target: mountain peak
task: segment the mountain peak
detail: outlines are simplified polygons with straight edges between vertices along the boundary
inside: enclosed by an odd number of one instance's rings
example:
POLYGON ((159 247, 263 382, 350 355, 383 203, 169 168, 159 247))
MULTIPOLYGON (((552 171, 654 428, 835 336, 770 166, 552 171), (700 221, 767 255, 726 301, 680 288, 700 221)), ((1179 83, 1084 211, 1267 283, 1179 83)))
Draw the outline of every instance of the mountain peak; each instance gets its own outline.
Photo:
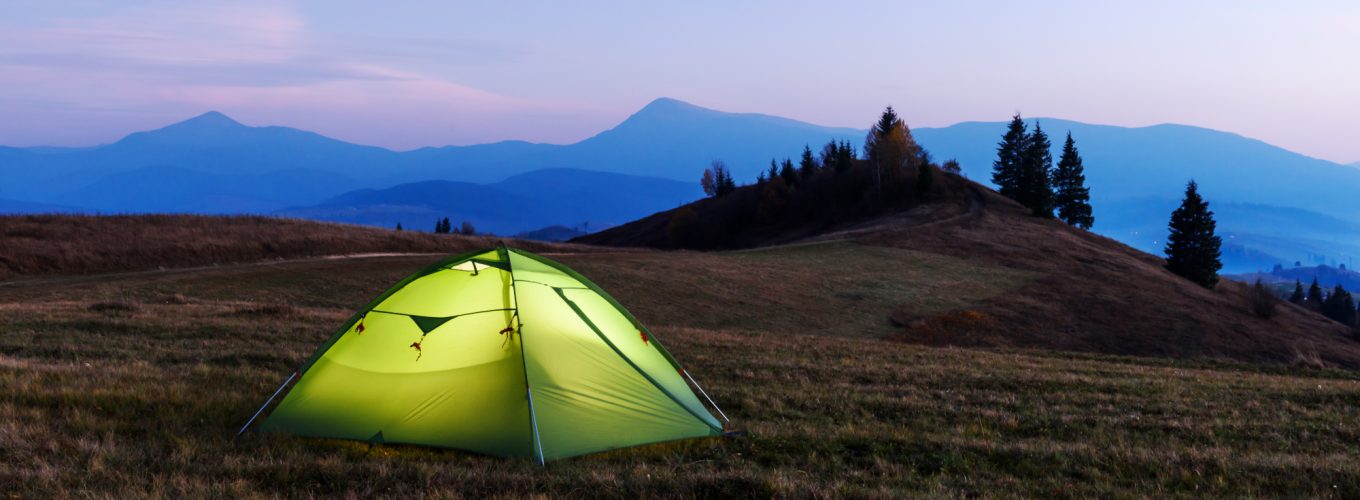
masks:
POLYGON ((643 111, 650 110, 654 110, 658 111, 665 110, 704 109, 694 105, 674 98, 666 97, 660 97, 655 99, 642 108, 643 111))
POLYGON ((214 127, 218 128, 235 127, 242 127, 245 126, 224 114, 217 111, 208 111, 187 120, 180 122, 176 125, 191 125, 202 127, 214 127))

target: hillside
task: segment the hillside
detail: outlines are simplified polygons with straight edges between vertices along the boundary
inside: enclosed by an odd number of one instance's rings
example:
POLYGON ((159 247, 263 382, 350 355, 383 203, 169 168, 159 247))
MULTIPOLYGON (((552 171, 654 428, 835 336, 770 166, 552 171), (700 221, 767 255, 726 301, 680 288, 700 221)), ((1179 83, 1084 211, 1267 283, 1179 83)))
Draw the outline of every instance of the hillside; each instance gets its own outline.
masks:
MULTIPOLYGON (((446 254, 494 244, 498 239, 493 237, 442 235, 289 219, 241 216, 139 215, 115 216, 30 215, 26 216, 0 216, 0 280, 55 274, 67 275, 220 265, 276 260, 381 253, 427 253, 446 254)), ((539 249, 551 248, 544 244, 506 240, 526 248, 539 249)), ((551 247, 570 252, 571 246, 551 247)))
POLYGON ((1179 361, 1020 350, 982 351, 885 342, 871 337, 888 328, 883 309, 894 302, 932 312, 957 308, 1029 285, 1035 273, 920 251, 851 242, 724 253, 638 251, 552 255, 600 284, 638 316, 705 387, 745 436, 637 448, 539 465, 448 450, 259 434, 232 437, 273 390, 356 310, 385 288, 438 256, 374 256, 91 276, 81 281, 33 280, 0 287, 0 305, 9 319, 0 333, 0 482, 16 497, 46 497, 57 491, 89 497, 249 497, 302 496, 591 497, 967 497, 999 492, 1020 496, 1131 497, 1355 496, 1360 493, 1360 463, 1354 460, 1360 428, 1360 383, 1355 372, 1223 362, 1179 361))
MULTIPOLYGON (((935 311, 923 310, 916 302, 930 298, 904 295, 894 297, 895 304, 864 311, 881 322, 895 324, 885 336, 904 341, 932 345, 1035 348, 1177 358, 1219 358, 1360 368, 1360 343, 1350 337, 1346 328, 1293 305, 1281 304, 1276 318, 1261 319, 1249 312, 1245 285, 1224 280, 1215 290, 1205 290, 1164 270, 1161 260, 1099 235, 1073 229, 1057 221, 1036 219, 1011 201, 962 178, 947 175, 928 201, 889 206, 880 215, 784 222, 731 231, 731 237, 715 246, 729 248, 770 247, 795 249, 835 243, 857 249, 841 260, 807 268, 822 280, 835 280, 845 266, 856 270, 874 258, 875 249, 901 249, 952 258, 961 271, 1021 273, 1029 278, 979 302, 935 311)), ((670 248, 677 246, 672 220, 689 217, 713 227, 758 210, 754 187, 745 187, 723 198, 712 198, 573 240, 589 244, 670 248)), ((826 288, 815 282, 806 286, 826 288)))

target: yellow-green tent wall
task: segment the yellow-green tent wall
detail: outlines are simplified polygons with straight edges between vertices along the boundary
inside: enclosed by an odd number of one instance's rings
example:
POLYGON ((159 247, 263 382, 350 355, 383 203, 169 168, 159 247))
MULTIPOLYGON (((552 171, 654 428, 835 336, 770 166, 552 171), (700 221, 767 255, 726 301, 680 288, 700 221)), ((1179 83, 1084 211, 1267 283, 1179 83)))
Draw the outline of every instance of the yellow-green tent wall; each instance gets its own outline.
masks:
POLYGON ((710 414, 687 383, 683 370, 646 329, 597 286, 559 263, 521 250, 501 248, 461 255, 425 269, 403 280, 359 312, 301 368, 297 382, 264 422, 261 428, 307 436, 448 447, 492 455, 550 460, 630 446, 720 434, 723 426, 710 414))

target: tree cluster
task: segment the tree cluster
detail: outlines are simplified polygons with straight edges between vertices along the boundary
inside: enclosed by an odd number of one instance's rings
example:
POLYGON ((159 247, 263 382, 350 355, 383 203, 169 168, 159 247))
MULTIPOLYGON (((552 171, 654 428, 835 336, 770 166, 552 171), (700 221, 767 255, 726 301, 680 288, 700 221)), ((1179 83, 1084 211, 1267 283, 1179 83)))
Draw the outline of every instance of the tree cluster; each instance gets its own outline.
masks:
POLYGON ((736 183, 725 163, 719 160, 714 160, 709 168, 704 171, 701 178, 701 186, 706 195, 710 197, 719 196, 724 196, 736 189, 736 183))
POLYGON ((1318 280, 1315 276, 1306 292, 1300 281, 1297 280, 1293 291, 1288 298, 1290 302, 1320 313, 1328 318, 1354 328, 1360 327, 1360 311, 1357 311, 1357 303, 1353 295, 1338 283, 1328 294, 1319 284, 1318 280))
POLYGON ((449 218, 446 217, 436 221, 434 231, 435 234, 449 234, 472 235, 476 235, 475 227, 468 221, 462 221, 459 227, 455 228, 452 226, 449 218))
POLYGON ((1050 139, 1037 122, 1032 133, 1018 113, 1012 119, 997 148, 997 158, 994 162, 992 180, 1001 194, 1015 200, 1031 210, 1034 215, 1042 217, 1053 217, 1056 209, 1059 219, 1074 226, 1089 230, 1094 220, 1089 202, 1089 190, 1086 186, 1082 159, 1069 131, 1057 169, 1053 167, 1050 139))
POLYGON ((761 235, 776 231, 800 231, 873 216, 887 210, 909 207, 931 197, 965 195, 953 192, 961 187, 952 183, 942 187, 940 166, 932 162, 929 154, 917 144, 903 120, 889 106, 874 124, 863 148, 866 157, 861 158, 853 145, 842 140, 831 140, 816 150, 807 145, 795 157, 770 160, 768 168, 759 173, 754 184, 745 186, 730 185, 725 195, 719 193, 720 174, 704 174, 701 184, 712 196, 694 205, 671 213, 666 232, 670 246, 685 248, 717 248, 742 246, 744 238, 759 241, 761 235))

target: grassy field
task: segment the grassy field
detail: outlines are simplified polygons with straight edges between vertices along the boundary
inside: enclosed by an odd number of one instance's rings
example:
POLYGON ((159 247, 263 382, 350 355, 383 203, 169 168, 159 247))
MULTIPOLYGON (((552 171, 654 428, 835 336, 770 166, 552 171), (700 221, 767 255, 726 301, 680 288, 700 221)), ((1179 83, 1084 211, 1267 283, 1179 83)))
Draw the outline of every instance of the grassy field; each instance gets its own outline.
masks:
POLYGON ((182 495, 261 496, 351 495, 530 496, 1060 496, 1360 496, 1360 372, 1200 360, 1181 361, 1039 351, 1003 351, 924 347, 880 340, 891 327, 887 313, 907 299, 924 314, 963 309, 1034 284, 1034 273, 977 265, 962 271, 950 257, 908 250, 835 244, 724 254, 605 253, 556 256, 601 284, 655 330, 748 435, 628 450, 548 464, 474 456, 461 452, 255 434, 232 436, 276 385, 361 304, 432 257, 384 257, 286 262, 81 278, 42 278, 0 287, 0 468, 0 495, 25 497, 182 495))

